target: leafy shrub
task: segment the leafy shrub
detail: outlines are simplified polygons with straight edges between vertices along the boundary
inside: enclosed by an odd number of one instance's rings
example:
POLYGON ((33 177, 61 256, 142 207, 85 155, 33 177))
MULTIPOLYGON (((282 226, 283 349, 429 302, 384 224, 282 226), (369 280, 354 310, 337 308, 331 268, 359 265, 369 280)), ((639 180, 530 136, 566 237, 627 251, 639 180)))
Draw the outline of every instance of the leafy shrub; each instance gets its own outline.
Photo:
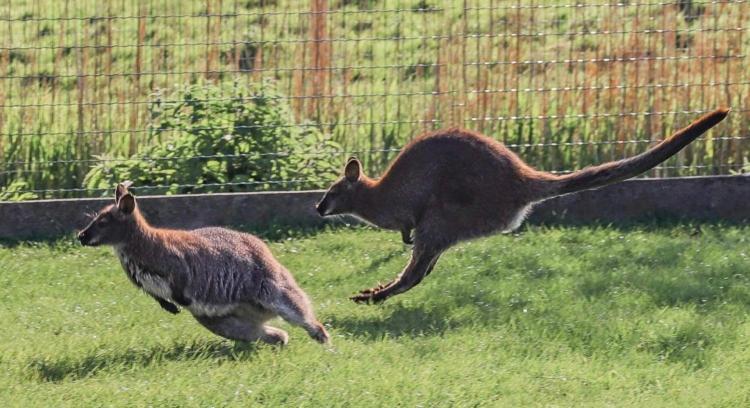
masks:
POLYGON ((0 188, 0 201, 16 201, 31 200, 39 198, 38 195, 30 190, 29 183, 21 179, 14 180, 7 186, 0 188))
POLYGON ((96 156, 101 162, 92 168, 84 178, 84 187, 91 190, 101 190, 107 195, 114 183, 124 180, 131 180, 144 191, 151 194, 163 193, 220 192, 277 189, 300 189, 320 186, 336 175, 340 163, 332 163, 330 154, 319 154, 338 150, 339 146, 330 140, 315 126, 294 124, 293 116, 288 105, 269 82, 250 88, 244 88, 236 84, 229 86, 188 86, 180 88, 163 100, 159 94, 150 106, 152 121, 149 134, 153 144, 127 159, 104 156, 96 156))

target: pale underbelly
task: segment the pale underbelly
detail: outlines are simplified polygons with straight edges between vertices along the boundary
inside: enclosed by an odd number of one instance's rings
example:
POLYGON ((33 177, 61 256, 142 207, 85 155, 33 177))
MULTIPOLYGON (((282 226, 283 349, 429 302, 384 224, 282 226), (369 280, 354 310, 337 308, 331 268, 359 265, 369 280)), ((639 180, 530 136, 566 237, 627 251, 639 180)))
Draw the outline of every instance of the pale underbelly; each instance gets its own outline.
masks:
POLYGON ((194 315, 199 316, 206 316, 210 317, 221 316, 227 315, 233 312, 238 306, 234 304, 214 304, 196 301, 192 301, 190 305, 185 307, 194 315))

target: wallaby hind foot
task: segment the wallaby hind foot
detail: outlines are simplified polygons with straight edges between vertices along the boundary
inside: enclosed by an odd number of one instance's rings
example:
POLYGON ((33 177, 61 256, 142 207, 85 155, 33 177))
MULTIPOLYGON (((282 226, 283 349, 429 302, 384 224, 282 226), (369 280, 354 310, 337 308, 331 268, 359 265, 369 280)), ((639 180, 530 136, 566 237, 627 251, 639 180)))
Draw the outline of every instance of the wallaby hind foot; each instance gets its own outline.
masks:
POLYGON ((349 298, 357 303, 380 303, 372 300, 372 296, 376 293, 380 292, 390 286, 394 284, 399 279, 395 279, 385 284, 379 283, 377 286, 359 291, 357 295, 352 296, 349 298))
POLYGON ((252 342, 260 340, 269 344, 280 345, 286 345, 288 341, 288 334, 282 330, 269 326, 265 325, 253 320, 246 320, 237 316, 230 315, 228 316, 196 316, 196 320, 214 334, 236 341, 252 342))
POLYGON ((271 345, 278 345, 283 346, 287 345, 288 341, 288 334, 284 331, 280 329, 271 326, 265 325, 263 327, 264 335, 259 339, 271 345))
POLYGON ((309 336, 320 343, 326 344, 330 342, 330 336, 324 327, 316 318, 312 312, 308 299, 303 292, 288 290, 283 290, 271 297, 272 301, 262 303, 263 307, 277 314, 282 318, 291 324, 301 327, 306 330, 309 336))
POLYGON ((424 248, 417 244, 414 249, 409 263, 400 275, 390 283, 372 288, 363 290, 357 295, 350 297, 350 299, 358 303, 381 303, 390 297, 407 291, 421 282, 425 277, 431 273, 442 251, 438 250, 424 248))

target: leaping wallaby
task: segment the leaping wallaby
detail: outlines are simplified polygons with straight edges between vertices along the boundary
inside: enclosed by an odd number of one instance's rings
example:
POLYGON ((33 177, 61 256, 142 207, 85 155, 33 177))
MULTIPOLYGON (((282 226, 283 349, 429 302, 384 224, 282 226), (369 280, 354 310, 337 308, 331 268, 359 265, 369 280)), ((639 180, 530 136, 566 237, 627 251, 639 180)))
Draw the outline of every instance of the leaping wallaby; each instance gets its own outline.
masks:
POLYGON ((378 302, 411 289, 430 273, 441 253, 459 241, 475 238, 500 231, 509 232, 520 226, 533 204, 552 197, 618 182, 638 175, 654 167, 673 155, 726 117, 730 109, 720 108, 704 116, 647 151, 633 157, 586 168, 566 175, 557 175, 533 169, 501 143, 483 135, 460 129, 443 130, 417 138, 404 148, 380 179, 372 179, 362 173, 360 161, 353 157, 348 160, 342 177, 331 186, 316 207, 320 215, 352 214, 382 228, 400 231, 404 242, 414 245, 410 261, 400 275, 390 283, 364 290, 350 299, 359 302, 378 302))
POLYGON ((118 184, 115 193, 115 203, 102 209, 78 236, 81 243, 89 246, 112 245, 127 275, 132 282, 154 298, 168 312, 175 314, 180 311, 175 303, 189 310, 198 322, 217 335, 233 340, 246 341, 260 340, 273 344, 287 344, 288 336, 285 331, 263 324, 277 315, 295 325, 303 327, 314 340, 323 343, 329 342, 329 334, 316 318, 306 294, 301 290, 290 273, 274 257, 267 246, 255 236, 222 228, 203 228, 190 231, 162 229, 150 226, 140 213, 135 198, 128 190, 129 184, 118 184))

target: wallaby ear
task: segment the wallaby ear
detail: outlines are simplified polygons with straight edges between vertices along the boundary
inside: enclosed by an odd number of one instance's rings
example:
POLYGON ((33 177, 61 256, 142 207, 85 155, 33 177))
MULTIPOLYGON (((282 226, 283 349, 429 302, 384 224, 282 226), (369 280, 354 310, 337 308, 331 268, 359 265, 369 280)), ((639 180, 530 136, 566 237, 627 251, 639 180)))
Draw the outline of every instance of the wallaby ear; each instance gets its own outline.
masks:
POLYGON ((116 188, 115 195, 115 202, 118 203, 121 197, 126 194, 128 193, 128 189, 133 183, 130 181, 125 181, 123 182, 118 184, 116 188))
POLYGON ((344 173, 347 180, 351 182, 354 182, 358 181, 361 175, 361 164, 359 160, 355 157, 350 157, 346 165, 344 173))
POLYGON ((136 204, 135 198, 131 193, 126 193, 121 196, 117 203, 118 209, 125 214, 129 214, 133 212, 135 208, 136 204))

